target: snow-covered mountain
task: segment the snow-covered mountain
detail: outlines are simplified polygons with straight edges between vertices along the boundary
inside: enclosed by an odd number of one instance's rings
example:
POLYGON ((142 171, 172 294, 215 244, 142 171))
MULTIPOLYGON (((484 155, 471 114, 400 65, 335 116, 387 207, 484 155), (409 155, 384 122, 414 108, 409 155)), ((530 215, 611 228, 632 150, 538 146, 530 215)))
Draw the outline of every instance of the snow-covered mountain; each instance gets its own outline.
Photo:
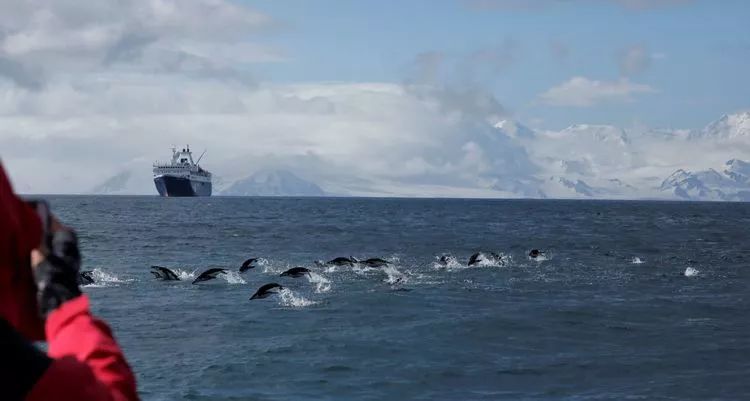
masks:
POLYGON ((592 187, 582 180, 579 179, 575 181, 561 177, 550 177, 550 181, 563 187, 570 191, 574 194, 585 197, 597 197, 598 195, 602 195, 605 191, 601 189, 592 187))
POLYGON ((588 181, 593 179, 626 178, 617 175, 624 171, 628 171, 632 166, 635 146, 631 142, 626 131, 615 126, 581 124, 566 128, 560 131, 547 131, 538 133, 533 141, 526 141, 524 144, 531 158, 539 165, 545 180, 551 176, 560 177, 574 181, 581 179, 588 181))
POLYGON ((750 164, 737 158, 748 154, 750 147, 750 111, 723 116, 700 130, 692 131, 680 129, 635 129, 631 131, 612 126, 580 124, 558 131, 537 132, 534 140, 525 143, 528 152, 540 167, 541 191, 549 197, 576 198, 616 198, 623 199, 656 198, 694 200, 719 200, 734 201, 747 199, 745 192, 750 181, 750 164))
MULTIPOLYGON (((249 177, 235 181, 228 181, 217 175, 213 175, 213 195, 246 196, 322 196, 326 193, 313 183, 306 181, 287 171, 281 170, 262 170, 249 177)), ((119 172, 92 188, 89 193, 99 195, 157 195, 156 189, 153 182, 153 177, 148 170, 140 169, 127 169, 119 172)))
POLYGON ((508 193, 519 197, 528 198, 547 198, 548 196, 540 186, 540 180, 533 178, 529 178, 525 179, 521 178, 505 178, 503 179, 497 178, 490 188, 503 193, 508 193))
POLYGON ((127 170, 118 173, 100 184, 96 186, 92 189, 92 192, 98 194, 115 194, 120 193, 127 189, 127 185, 131 177, 132 172, 127 170))
POLYGON ((689 137, 693 138, 734 141, 739 140, 750 141, 750 111, 747 111, 739 113, 724 115, 701 130, 692 132, 689 137))
POLYGON ((664 180, 658 189, 678 199, 687 200, 741 201, 750 201, 750 183, 748 176, 750 163, 735 159, 726 162, 725 169, 721 172, 711 169, 694 172, 679 169, 664 180))
MULTIPOLYGON (((215 174, 213 178, 213 194, 232 196, 322 196, 326 193, 315 184, 304 180, 288 171, 282 170, 262 170, 248 177, 235 181, 229 181, 215 174)), ((91 189, 88 193, 106 195, 156 195, 157 193, 152 180, 152 176, 149 171, 142 169, 131 169, 123 170, 105 180, 91 189)))
POLYGON ((564 129, 557 134, 561 137, 571 138, 578 140, 608 143, 623 146, 629 143, 628 135, 624 129, 608 125, 577 124, 564 129))
POLYGON ((724 174, 733 180, 738 183, 742 183, 750 185, 750 163, 737 159, 733 159, 728 161, 725 165, 724 174))
POLYGON ((156 193, 150 172, 146 169, 129 168, 120 171, 93 187, 89 192, 94 194, 111 195, 144 195, 156 193))
POLYGON ((623 199, 632 198, 637 191, 635 187, 626 183, 619 179, 612 179, 600 180, 596 179, 590 183, 580 178, 569 178, 558 176, 551 176, 543 184, 543 191, 548 197, 555 198, 584 198, 623 199))
MULTIPOLYGON (((664 199, 737 201, 750 199, 750 164, 746 158, 750 153, 750 111, 723 116, 699 130, 638 128, 626 129, 609 125, 577 124, 558 131, 536 131, 516 121, 506 119, 491 125, 477 123, 460 138, 453 138, 451 143, 435 142, 441 146, 452 147, 460 157, 451 159, 438 152, 435 156, 417 157, 404 164, 403 178, 377 178, 363 181, 336 167, 315 176, 324 177, 326 185, 340 195, 365 193, 369 196, 434 196, 428 189, 456 196, 551 198, 664 199)), ((218 174, 214 174, 214 194, 234 196, 321 196, 326 194, 317 184, 305 180, 286 170, 261 170, 250 176, 236 181, 222 179, 218 174)), ((93 188, 91 192, 103 194, 155 194, 150 173, 139 164, 137 169, 132 167, 120 171, 93 188)), ((216 169, 223 176, 228 171, 237 171, 237 166, 216 169)), ((292 161, 289 168, 305 168, 292 161)), ((374 159, 367 162, 374 165, 381 161, 374 159)))
POLYGON ((679 199, 688 200, 725 200, 725 196, 722 192, 709 187, 701 179, 701 177, 710 179, 717 174, 715 170, 712 170, 694 173, 679 169, 664 180, 659 189, 661 192, 666 192, 679 199))
POLYGON ((324 196, 325 192, 320 187, 314 183, 303 179, 286 170, 261 170, 246 178, 235 181, 219 194, 227 196, 324 196))

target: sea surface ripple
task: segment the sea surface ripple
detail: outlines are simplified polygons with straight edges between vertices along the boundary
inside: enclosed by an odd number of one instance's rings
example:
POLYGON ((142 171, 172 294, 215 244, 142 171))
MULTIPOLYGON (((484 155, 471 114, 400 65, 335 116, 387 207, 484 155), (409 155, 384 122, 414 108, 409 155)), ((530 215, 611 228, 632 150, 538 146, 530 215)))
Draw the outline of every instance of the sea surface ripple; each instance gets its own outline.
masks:
POLYGON ((94 270, 95 284, 85 287, 96 312, 109 322, 134 368, 143 400, 626 400, 750 400, 750 203, 706 203, 507 200, 461 200, 298 198, 180 198, 88 196, 53 196, 50 203, 63 221, 79 230, 86 270, 94 270), (380 257, 393 262, 388 268, 315 267, 314 260, 328 260, 338 256, 380 257), (191 279, 208 267, 226 267, 234 272, 217 280, 191 286, 191 279), (474 251, 498 252, 503 262, 467 268, 466 261, 474 251), (258 287, 273 281, 288 287, 281 294, 260 300, 247 300, 258 287), (150 265, 174 267, 183 281, 159 282, 149 274, 150 265), (293 266, 308 266, 314 274, 296 279, 278 277, 279 273, 293 266), (236 270, 247 257, 262 257, 258 267, 240 275, 236 270), (533 247, 545 251, 545 261, 530 260, 527 255, 533 247), (456 258, 446 266, 436 262, 445 253, 456 258))

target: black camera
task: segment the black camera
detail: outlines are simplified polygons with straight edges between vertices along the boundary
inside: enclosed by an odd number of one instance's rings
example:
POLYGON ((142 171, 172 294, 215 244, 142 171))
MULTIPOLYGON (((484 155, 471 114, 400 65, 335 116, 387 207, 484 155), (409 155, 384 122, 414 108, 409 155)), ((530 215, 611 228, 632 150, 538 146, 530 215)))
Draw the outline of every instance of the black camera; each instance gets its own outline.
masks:
POLYGON ((48 252, 52 247, 52 234, 51 230, 52 220, 52 216, 48 202, 44 200, 26 200, 27 204, 31 206, 37 213, 42 225, 42 240, 43 252, 48 252))

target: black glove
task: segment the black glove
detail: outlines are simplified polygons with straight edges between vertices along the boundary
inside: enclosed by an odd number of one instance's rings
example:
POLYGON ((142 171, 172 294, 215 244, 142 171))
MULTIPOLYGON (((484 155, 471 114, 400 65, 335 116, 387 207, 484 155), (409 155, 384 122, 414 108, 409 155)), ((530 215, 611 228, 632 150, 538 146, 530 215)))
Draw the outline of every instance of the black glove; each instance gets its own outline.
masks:
POLYGON ((77 281, 81 260, 77 238, 73 231, 64 230, 55 232, 49 243, 49 250, 44 261, 34 269, 34 275, 37 286, 37 300, 42 318, 46 319, 49 314, 65 302, 82 294, 77 281))

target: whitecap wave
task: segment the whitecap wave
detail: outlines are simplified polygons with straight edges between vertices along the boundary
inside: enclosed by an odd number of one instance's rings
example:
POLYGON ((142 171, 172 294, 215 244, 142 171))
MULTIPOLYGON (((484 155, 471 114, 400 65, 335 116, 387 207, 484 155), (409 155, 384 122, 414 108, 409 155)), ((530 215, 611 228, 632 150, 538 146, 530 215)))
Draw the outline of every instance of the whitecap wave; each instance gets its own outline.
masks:
POLYGON ((296 294, 291 290, 287 288, 282 288, 279 292, 279 299, 281 305, 290 307, 299 308, 305 307, 316 304, 316 302, 307 299, 301 296, 296 294))
POLYGON ((643 264, 646 262, 644 261, 638 257, 633 257, 631 261, 632 264, 643 264))
POLYGON ((332 287, 330 280, 323 276, 317 273, 313 272, 309 272, 307 276, 309 282, 315 286, 315 293, 322 293, 330 291, 332 287))
POLYGON ((692 267, 687 267, 685 271, 684 272, 684 276, 688 277, 692 277, 697 276, 700 272, 700 271, 692 267))
POLYGON ((546 254, 542 253, 540 253, 540 255, 535 258, 528 256, 528 259, 533 261, 536 262, 541 262, 549 260, 548 256, 546 254))

